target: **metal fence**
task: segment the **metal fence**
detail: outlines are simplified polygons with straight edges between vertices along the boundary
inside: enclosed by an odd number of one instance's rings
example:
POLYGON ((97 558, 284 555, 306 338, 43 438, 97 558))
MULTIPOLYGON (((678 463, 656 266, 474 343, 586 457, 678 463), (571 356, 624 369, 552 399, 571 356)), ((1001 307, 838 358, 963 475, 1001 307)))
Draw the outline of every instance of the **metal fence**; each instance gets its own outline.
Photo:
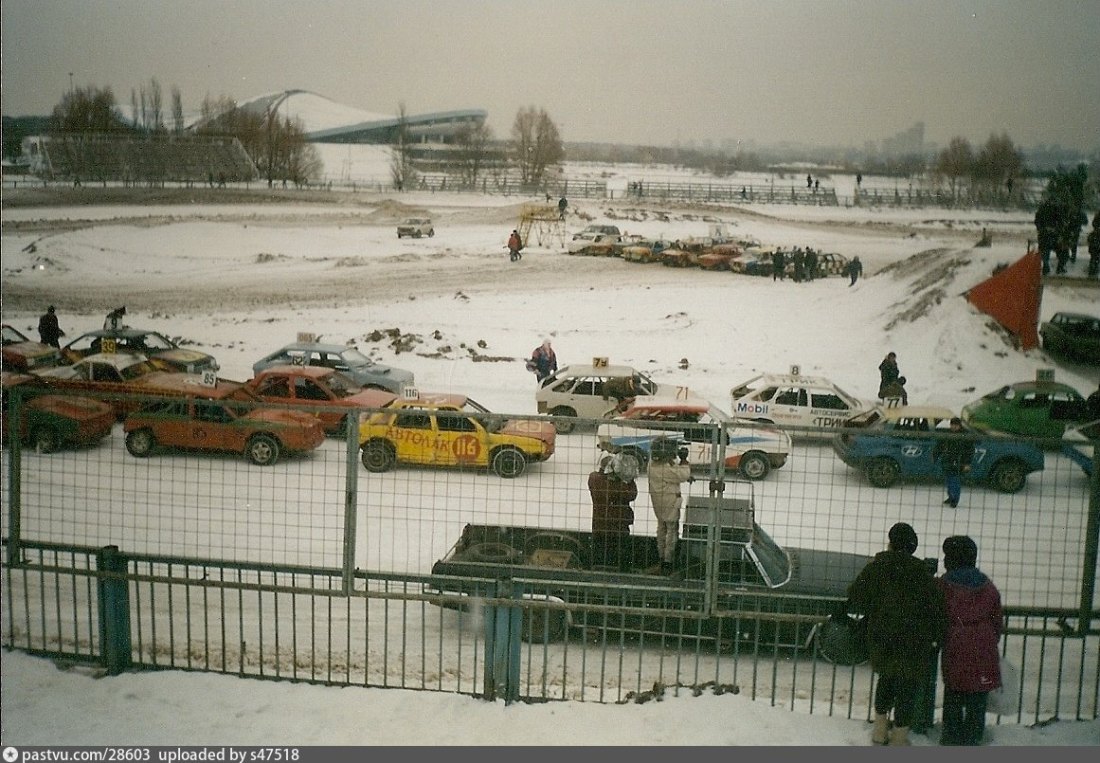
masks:
MULTIPOLYGON (((251 465, 238 455, 159 450, 147 459, 128 454, 121 425, 97 446, 44 454, 10 443, 3 453, 3 642, 8 648, 98 662, 109 672, 137 668, 171 668, 332 684, 409 688, 528 700, 640 701, 663 692, 737 691, 794 710, 868 718, 873 678, 868 665, 839 665, 823 660, 815 629, 842 600, 842 594, 783 594, 783 588, 725 585, 716 565, 693 577, 587 575, 586 565, 537 576, 506 548, 469 574, 445 574, 436 567, 472 526, 498 528, 504 539, 523 529, 583 539, 592 519, 587 479, 603 454, 596 445, 596 421, 579 420, 571 434, 558 434, 553 456, 509 479, 486 468, 409 467, 371 473, 360 464, 356 431, 268 467, 251 465)), ((912 523, 922 538, 918 555, 937 556, 942 537, 965 532, 978 541, 980 567, 998 584, 1007 607, 1003 651, 1022 668, 1017 721, 1097 717, 1100 657, 1095 588, 1100 498, 1092 444, 1042 441, 1045 465, 1015 494, 967 484, 959 509, 945 507, 939 482, 914 481, 878 489, 834 455, 825 430, 790 430, 794 442, 787 462, 757 481, 735 483, 751 496, 755 521, 782 547, 871 555, 884 547, 887 529, 899 519, 912 523)), ((716 427, 704 437, 717 447, 709 460, 697 462, 699 479, 686 488, 688 502, 722 501, 711 480, 733 484, 738 475, 716 427)), ((631 537, 648 544, 656 530, 642 473, 631 537)), ((717 560, 722 544, 720 512, 715 512, 704 554, 717 560)), ((509 417, 533 423, 546 417, 509 417)))

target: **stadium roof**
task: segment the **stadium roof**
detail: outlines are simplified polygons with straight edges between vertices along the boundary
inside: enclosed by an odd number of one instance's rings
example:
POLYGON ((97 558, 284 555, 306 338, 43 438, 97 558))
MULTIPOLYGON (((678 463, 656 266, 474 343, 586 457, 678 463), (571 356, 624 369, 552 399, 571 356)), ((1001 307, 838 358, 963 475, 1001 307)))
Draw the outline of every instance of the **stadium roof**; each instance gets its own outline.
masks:
MULTIPOLYGON (((329 143, 391 143, 402 120, 399 116, 374 113, 342 104, 310 91, 295 89, 258 96, 237 105, 243 110, 265 112, 273 108, 281 115, 298 119, 304 127, 307 141, 329 143)), ((445 141, 463 127, 484 123, 488 113, 484 110, 459 110, 405 116, 403 122, 413 138, 431 141, 445 141)))

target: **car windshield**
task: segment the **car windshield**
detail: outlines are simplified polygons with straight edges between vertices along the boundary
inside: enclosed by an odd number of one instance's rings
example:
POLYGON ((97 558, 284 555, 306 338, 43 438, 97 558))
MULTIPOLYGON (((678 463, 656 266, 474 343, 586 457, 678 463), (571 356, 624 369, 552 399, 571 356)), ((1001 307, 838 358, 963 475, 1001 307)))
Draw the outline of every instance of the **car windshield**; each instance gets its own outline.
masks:
POLYGON ((155 333, 149 333, 142 336, 128 339, 120 339, 119 343, 128 346, 144 347, 151 351, 155 351, 175 349, 176 345, 162 335, 155 333))
POLYGON ((3 326, 2 333, 2 341, 4 345, 12 343, 18 343, 28 341, 26 337, 10 326, 3 326))
POLYGON ((339 397, 347 397, 360 391, 361 387, 357 384, 349 377, 341 373, 337 372, 327 377, 324 381, 328 388, 339 397))
POLYGON ((471 417, 479 421, 486 430, 493 433, 499 432, 506 423, 506 417, 501 414, 494 413, 490 411, 482 405, 471 399, 467 398, 461 410, 465 413, 471 414, 471 417))
POLYGON ((341 351, 341 359, 349 366, 361 366, 374 365, 374 361, 369 358, 358 350, 353 348, 349 348, 341 351))

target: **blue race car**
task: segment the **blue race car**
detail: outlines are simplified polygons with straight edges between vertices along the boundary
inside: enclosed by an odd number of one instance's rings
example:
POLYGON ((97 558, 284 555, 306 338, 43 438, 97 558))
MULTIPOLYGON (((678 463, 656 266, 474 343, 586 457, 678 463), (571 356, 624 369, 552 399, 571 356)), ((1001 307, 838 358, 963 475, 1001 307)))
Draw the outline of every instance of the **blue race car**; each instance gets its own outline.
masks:
MULTIPOLYGON (((833 441, 834 451, 844 463, 863 472, 869 482, 876 487, 889 487, 903 479, 937 479, 943 476, 940 466, 932 459, 932 451, 937 441, 933 433, 948 431, 949 422, 956 415, 947 409, 930 406, 904 406, 895 408, 879 407, 851 419, 833 441)), ((1016 493, 1023 489, 1028 474, 1044 468, 1044 452, 1031 445, 988 435, 963 427, 974 438, 975 448, 970 471, 964 478, 968 482, 986 485, 1003 493, 1016 493)))

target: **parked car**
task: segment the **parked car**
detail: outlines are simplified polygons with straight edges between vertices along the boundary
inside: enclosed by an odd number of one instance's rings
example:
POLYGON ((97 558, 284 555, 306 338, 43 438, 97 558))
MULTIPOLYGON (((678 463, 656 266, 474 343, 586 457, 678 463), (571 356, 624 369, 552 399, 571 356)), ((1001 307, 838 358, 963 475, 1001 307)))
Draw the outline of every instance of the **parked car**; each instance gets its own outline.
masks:
POLYGON ((567 250, 569 254, 600 256, 611 256, 616 253, 616 248, 619 244, 620 236, 598 232, 583 232, 574 236, 568 245, 567 250))
POLYGON ((67 446, 85 446, 97 443, 110 434, 116 419, 114 411, 109 404, 86 397, 43 393, 34 387, 35 379, 32 375, 2 372, 0 376, 2 387, 2 436, 5 443, 13 432, 19 432, 19 442, 28 444, 41 453, 51 453, 67 446), (13 424, 18 399, 18 426, 13 424))
POLYGON ((621 237, 622 233, 617 226, 608 224, 590 224, 573 236, 574 240, 583 235, 588 233, 592 233, 610 236, 616 239, 621 237))
POLYGON ((317 416, 301 411, 266 407, 243 384, 222 380, 212 387, 188 384, 187 379, 177 375, 176 395, 147 403, 139 410, 128 415, 123 425, 128 452, 137 458, 149 457, 158 447, 205 452, 226 452, 242 454, 255 465, 269 466, 275 464, 283 453, 299 453, 315 449, 325 440, 324 430, 317 416))
POLYGON ((672 574, 662 574, 655 536, 624 535, 621 570, 594 564, 591 532, 554 527, 467 524, 453 546, 433 565, 430 591, 457 594, 447 606, 463 607, 485 594, 482 581, 517 578, 531 582, 529 598, 577 604, 614 603, 623 610, 612 614, 524 606, 520 638, 533 643, 558 641, 573 633, 581 637, 620 638, 644 637, 648 640, 663 632, 678 644, 714 639, 730 650, 740 641, 751 650, 772 647, 786 651, 816 648, 817 653, 838 664, 855 664, 867 660, 866 651, 834 651, 819 626, 843 605, 847 588, 871 558, 856 554, 779 546, 756 521, 752 483, 730 482, 720 495, 687 495, 672 574), (714 610, 747 613, 743 621, 728 617, 699 619, 698 613, 715 590, 714 610), (752 612, 798 614, 803 622, 752 618, 752 612), (714 591, 707 579, 708 559, 713 559, 714 591))
POLYGON ((542 421, 509 420, 463 395, 426 393, 414 398, 397 398, 382 410, 361 419, 359 436, 362 464, 370 472, 386 472, 399 463, 432 466, 488 467, 500 477, 514 478, 523 474, 529 463, 545 461, 553 455, 555 447, 555 431, 552 425, 542 421))
POLYGON ((643 469, 648 464, 655 442, 672 442, 687 449, 689 461, 694 469, 709 469, 716 456, 718 438, 715 432, 718 426, 724 434, 724 463, 726 469, 737 471, 747 479, 756 480, 765 478, 772 469, 783 467, 791 453, 791 440, 787 434, 772 427, 735 421, 705 400, 695 398, 684 400, 656 397, 637 397, 627 410, 597 428, 597 443, 602 450, 632 454, 643 469))
POLYGON ((153 393, 158 384, 178 374, 162 371, 143 355, 127 353, 101 353, 87 356, 71 365, 47 369, 34 374, 35 384, 56 393, 88 396, 109 402, 120 419, 140 405, 140 401, 132 396, 153 393))
POLYGON ((961 413, 962 420, 969 426, 976 429, 1034 437, 1057 438, 1062 436, 1067 426, 1075 421, 1084 421, 1084 399, 1072 386, 1052 381, 1029 381, 1003 386, 964 406, 961 413), (1080 409, 1082 418, 1062 417, 1057 413, 1059 409, 1072 411, 1080 409))
POLYGON ((657 262, 660 257, 660 253, 672 245, 670 241, 663 239, 644 239, 629 242, 619 247, 619 254, 623 260, 638 263, 646 263, 657 262))
POLYGON ((199 374, 206 372, 217 372, 219 365, 213 356, 197 350, 180 347, 177 343, 155 331, 128 327, 92 331, 82 334, 60 349, 64 362, 72 364, 91 355, 119 353, 142 354, 161 370, 199 374))
POLYGON ((873 410, 875 402, 858 398, 842 389, 827 378, 790 373, 786 374, 761 374, 731 388, 731 413, 734 417, 747 418, 766 423, 805 428, 821 428, 820 431, 801 430, 793 433, 796 438, 819 438, 832 436, 828 429, 838 427, 853 416, 873 410))
POLYGON ((434 228, 430 219, 426 218, 408 218, 401 223, 397 228, 397 238, 409 237, 420 238, 423 236, 434 237, 434 228))
POLYGON ((264 402, 309 406, 308 411, 317 416, 328 434, 341 434, 348 412, 360 409, 381 408, 394 400, 396 395, 388 391, 362 387, 344 373, 326 367, 285 365, 268 367, 246 383, 246 387, 264 402))
POLYGON ((740 245, 733 243, 726 243, 713 246, 701 253, 696 259, 696 263, 700 268, 708 270, 730 270, 730 264, 734 259, 744 256, 745 252, 740 245))
POLYGON ((1100 364, 1100 318, 1084 314, 1064 312, 1056 312, 1050 320, 1041 324, 1040 333, 1043 347, 1048 353, 1082 361, 1100 364))
POLYGON ((57 348, 30 339, 13 327, 7 324, 2 325, 2 370, 16 372, 33 371, 58 366, 61 362, 60 352, 57 348))
POLYGON ((257 374, 270 367, 281 365, 319 366, 341 371, 363 387, 385 390, 397 395, 406 387, 414 387, 414 375, 409 371, 377 363, 362 353, 355 346, 311 341, 291 343, 269 354, 253 364, 253 373, 257 374))
POLYGON ((570 418, 602 418, 612 414, 629 399, 639 395, 673 394, 673 389, 659 385, 647 376, 629 366, 593 365, 572 365, 562 368, 542 381, 535 396, 538 413, 559 417, 554 423, 558 433, 566 434, 573 431, 575 424, 570 418))
MULTIPOLYGON (((946 433, 955 414, 948 409, 932 406, 903 406, 895 408, 876 408, 847 422, 833 442, 834 451, 844 463, 863 472, 869 482, 876 487, 890 487, 900 480, 919 479, 943 479, 942 467, 931 457, 937 440, 930 433, 946 433)), ((1004 493, 1017 493, 1026 485, 1027 474, 1044 469, 1044 453, 1030 444, 988 436, 964 427, 964 431, 975 438, 975 448, 970 471, 963 477, 968 482, 985 485, 1004 493)))

